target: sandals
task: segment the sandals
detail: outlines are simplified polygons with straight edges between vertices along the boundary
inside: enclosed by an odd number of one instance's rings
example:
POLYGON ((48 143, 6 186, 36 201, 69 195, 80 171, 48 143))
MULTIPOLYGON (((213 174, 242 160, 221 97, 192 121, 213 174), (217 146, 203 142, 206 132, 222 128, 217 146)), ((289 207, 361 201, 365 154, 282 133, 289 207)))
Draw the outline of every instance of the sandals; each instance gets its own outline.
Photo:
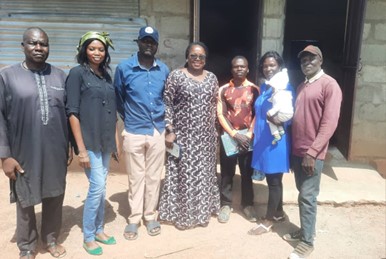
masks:
POLYGON ((230 217, 230 215, 232 211, 231 207, 229 205, 225 205, 223 206, 222 206, 219 213, 217 218, 218 220, 218 222, 223 223, 227 223, 230 217))
POLYGON ((283 214, 279 216, 273 216, 273 220, 276 222, 282 222, 286 221, 286 219, 287 215, 283 212, 283 214))
POLYGON ((272 228, 272 225, 266 226, 263 224, 261 223, 259 224, 255 227, 248 231, 248 234, 251 235, 259 235, 270 232, 272 228))
POLYGON ((147 222, 146 227, 147 229, 147 233, 151 236, 155 236, 160 234, 161 232, 161 227, 159 222, 155 220, 151 220, 147 222))
POLYGON ((65 256, 66 255, 66 251, 64 247, 60 245, 55 242, 52 242, 47 244, 47 252, 49 252, 50 253, 52 257, 57 258, 61 258, 65 256))
MULTIPOLYGON (((135 224, 131 223, 132 224, 129 224, 125 227, 124 234, 125 239, 130 240, 134 240, 138 238, 138 230, 139 224, 135 224)), ((159 222, 155 220, 151 220, 146 223, 147 233, 151 236, 155 236, 160 234, 161 232, 161 226, 159 222)))
POLYGON ((131 223, 126 226, 123 234, 124 238, 128 240, 136 240, 138 237, 138 224, 135 224, 131 223))

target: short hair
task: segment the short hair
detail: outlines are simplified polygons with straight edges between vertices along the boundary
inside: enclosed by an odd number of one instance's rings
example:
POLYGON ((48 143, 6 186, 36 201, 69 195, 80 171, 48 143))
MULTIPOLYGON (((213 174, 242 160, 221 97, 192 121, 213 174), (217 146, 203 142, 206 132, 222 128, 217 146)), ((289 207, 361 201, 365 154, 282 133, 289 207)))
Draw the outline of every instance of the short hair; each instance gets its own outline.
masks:
POLYGON ((232 62, 238 59, 242 59, 247 62, 247 66, 249 63, 246 57, 245 57, 241 55, 236 55, 236 56, 232 58, 231 63, 234 63, 232 62))
MULTIPOLYGON (((99 40, 98 39, 92 38, 90 38, 83 43, 76 57, 77 62, 82 65, 88 65, 89 63, 89 61, 87 55, 87 48, 90 43, 95 40, 99 40)), ((111 59, 110 55, 108 51, 108 47, 101 41, 100 42, 104 45, 105 49, 105 58, 101 63, 99 66, 99 67, 102 71, 104 76, 106 77, 109 78, 110 76, 107 77, 108 73, 108 70, 111 70, 110 66, 111 59)))
POLYGON ((258 68, 258 72, 264 77, 263 71, 263 67, 264 61, 268 58, 274 58, 278 64, 281 71, 285 66, 283 58, 280 56, 278 52, 274 51, 269 51, 265 53, 260 59, 258 68))
POLYGON ((48 40, 48 35, 42 28, 38 27, 30 27, 28 28, 24 31, 22 40, 23 42, 27 39, 27 35, 28 35, 30 31, 38 31, 44 34, 47 38, 48 40))

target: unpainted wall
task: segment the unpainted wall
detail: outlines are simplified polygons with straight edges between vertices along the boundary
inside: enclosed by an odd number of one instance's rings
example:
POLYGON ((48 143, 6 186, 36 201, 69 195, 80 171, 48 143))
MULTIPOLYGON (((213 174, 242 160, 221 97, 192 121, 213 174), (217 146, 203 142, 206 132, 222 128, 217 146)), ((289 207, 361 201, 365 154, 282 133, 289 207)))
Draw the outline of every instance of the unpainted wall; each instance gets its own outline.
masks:
POLYGON ((167 64, 171 70, 184 65, 185 61, 185 49, 189 43, 190 33, 190 0, 140 0, 140 17, 147 20, 148 25, 156 27, 160 33, 160 39, 158 52, 157 56, 167 64))
POLYGON ((354 104, 352 132, 350 155, 350 159, 355 160, 363 160, 386 159, 386 47, 386 1, 382 0, 368 0, 367 5, 361 51, 361 67, 358 74, 354 104))

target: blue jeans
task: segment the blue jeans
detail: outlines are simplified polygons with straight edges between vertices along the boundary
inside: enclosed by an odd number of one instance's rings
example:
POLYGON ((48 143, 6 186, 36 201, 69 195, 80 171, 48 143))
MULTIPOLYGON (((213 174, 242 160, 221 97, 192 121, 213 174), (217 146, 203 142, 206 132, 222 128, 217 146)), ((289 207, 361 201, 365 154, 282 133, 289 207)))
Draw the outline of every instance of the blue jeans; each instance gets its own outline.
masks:
POLYGON ((292 156, 292 167, 294 171, 295 176, 296 186, 299 192, 298 199, 300 218, 301 227, 301 231, 302 235, 301 240, 309 244, 309 245, 313 245, 315 230, 317 210, 317 197, 319 193, 320 189, 321 174, 322 172, 324 161, 316 159, 315 164, 315 168, 313 176, 307 176, 302 167, 302 157, 292 156))
POLYGON ((88 156, 89 154, 91 168, 84 169, 89 181, 89 188, 86 200, 85 201, 83 215, 83 226, 84 242, 90 242, 95 240, 95 236, 103 232, 104 218, 105 202, 106 184, 106 180, 108 172, 110 157, 110 153, 97 152, 93 152, 88 150, 88 156))

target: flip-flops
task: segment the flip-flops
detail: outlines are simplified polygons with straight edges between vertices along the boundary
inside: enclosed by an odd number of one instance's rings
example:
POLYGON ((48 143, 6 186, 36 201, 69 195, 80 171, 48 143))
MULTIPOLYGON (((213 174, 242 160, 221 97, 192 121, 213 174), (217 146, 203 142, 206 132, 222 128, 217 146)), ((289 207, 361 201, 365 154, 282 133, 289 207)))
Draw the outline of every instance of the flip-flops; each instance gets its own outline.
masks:
POLYGON ((125 239, 130 240, 134 240, 138 238, 138 224, 136 224, 130 223, 132 224, 128 224, 125 228, 124 233, 123 235, 125 239))
POLYGON ((49 252, 52 257, 57 258, 61 258, 65 256, 66 255, 66 251, 64 247, 54 242, 47 244, 47 252, 49 252), (61 251, 57 248, 62 248, 63 250, 61 251))
POLYGON ((147 222, 146 227, 147 229, 147 233, 151 236, 155 236, 160 234, 161 232, 161 227, 159 222, 155 220, 151 220, 147 222))
POLYGON ((272 225, 266 226, 263 224, 261 223, 259 224, 255 227, 248 231, 248 234, 251 235, 259 235, 270 232, 272 228, 272 225))

